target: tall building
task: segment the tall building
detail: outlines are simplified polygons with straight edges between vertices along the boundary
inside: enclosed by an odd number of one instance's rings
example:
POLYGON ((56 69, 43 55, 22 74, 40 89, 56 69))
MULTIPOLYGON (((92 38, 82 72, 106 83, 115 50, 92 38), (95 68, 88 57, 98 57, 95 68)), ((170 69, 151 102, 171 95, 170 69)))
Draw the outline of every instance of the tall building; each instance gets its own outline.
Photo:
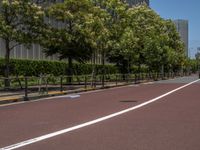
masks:
POLYGON ((187 20, 177 19, 179 20, 174 20, 174 22, 176 26, 177 30, 179 33, 181 38, 185 45, 185 53, 188 58, 189 53, 188 55, 188 45, 189 41, 188 43, 189 30, 188 25, 189 27, 188 22, 188 20, 187 20))
POLYGON ((133 6, 133 5, 146 4, 149 6, 149 0, 126 0, 129 5, 133 6))

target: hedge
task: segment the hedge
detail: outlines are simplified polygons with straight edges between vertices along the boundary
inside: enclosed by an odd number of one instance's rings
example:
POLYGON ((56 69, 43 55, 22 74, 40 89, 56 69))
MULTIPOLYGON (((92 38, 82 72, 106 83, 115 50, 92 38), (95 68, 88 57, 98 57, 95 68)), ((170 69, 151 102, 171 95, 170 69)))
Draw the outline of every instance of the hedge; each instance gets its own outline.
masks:
MULTIPOLYGON (((66 75, 66 70, 68 69, 68 65, 66 62, 58 61, 52 61, 36 60, 16 59, 11 59, 10 62, 10 74, 14 76, 18 75, 21 76, 25 76, 23 75, 30 76, 38 76, 41 74, 49 74, 57 76, 62 75, 66 75)), ((93 65, 91 64, 83 64, 75 63, 72 68, 75 75, 82 75, 91 74, 93 69, 93 65)), ((116 67, 113 65, 105 65, 105 72, 108 74, 113 74, 118 72, 116 67)), ((4 69, 5 60, 2 58, 0 58, 0 75, 3 75, 4 69)), ((101 74, 102 72, 102 65, 96 65, 96 72, 97 74, 101 74)))

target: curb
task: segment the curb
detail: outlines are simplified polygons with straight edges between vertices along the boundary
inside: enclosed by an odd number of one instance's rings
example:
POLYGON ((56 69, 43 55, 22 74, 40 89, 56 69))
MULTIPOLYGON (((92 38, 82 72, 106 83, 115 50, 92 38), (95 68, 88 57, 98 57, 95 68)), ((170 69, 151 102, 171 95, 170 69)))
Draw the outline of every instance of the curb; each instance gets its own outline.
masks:
POLYGON ((22 97, 18 96, 14 96, 10 97, 6 97, 0 98, 0 104, 6 104, 15 102, 19 102, 22 101, 22 97))
MULTIPOLYGON (((37 99, 46 98, 52 97, 65 95, 78 93, 82 93, 90 91, 94 91, 104 89, 108 89, 118 87, 128 86, 132 84, 133 83, 129 83, 129 84, 122 85, 118 85, 106 86, 103 88, 102 87, 90 88, 85 89, 85 88, 80 89, 72 91, 62 91, 64 92, 58 91, 54 91, 47 93, 49 94, 41 95, 30 96, 29 95, 27 103, 29 101, 39 100, 37 99)), ((0 97, 0 105, 12 103, 20 102, 24 101, 24 95, 19 95, 21 96, 12 96, 4 97, 0 97)))
MULTIPOLYGON (((88 89, 82 88, 77 90, 71 91, 54 91, 48 92, 48 94, 41 95, 29 96, 27 102, 30 101, 39 100, 37 99, 46 98, 52 97, 65 95, 78 93, 82 93, 90 91, 94 91, 104 89, 108 89, 118 87, 124 87, 129 86, 133 84, 135 85, 140 84, 140 85, 150 82, 154 81, 156 80, 152 80, 146 81, 148 80, 141 82, 137 83, 133 82, 130 82, 125 84, 121 84, 102 87, 86 88, 88 89)), ((24 101, 24 95, 19 95, 21 96, 12 96, 4 97, 0 97, 0 105, 4 104, 15 103, 24 101)))

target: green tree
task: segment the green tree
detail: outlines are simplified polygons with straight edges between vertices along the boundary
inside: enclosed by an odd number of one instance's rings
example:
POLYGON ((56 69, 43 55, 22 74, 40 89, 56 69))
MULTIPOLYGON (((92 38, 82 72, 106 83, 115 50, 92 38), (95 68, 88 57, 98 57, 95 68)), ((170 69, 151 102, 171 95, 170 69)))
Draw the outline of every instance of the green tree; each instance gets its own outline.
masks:
POLYGON ((118 42, 116 42, 114 46, 115 46, 109 53, 109 58, 110 62, 116 63, 117 67, 119 68, 121 73, 125 74, 130 73, 130 69, 133 64, 135 59, 136 59, 136 55, 135 48, 138 40, 135 35, 133 30, 134 29, 129 26, 127 26, 124 30, 120 37, 118 42))
POLYGON ((98 28, 101 28, 101 19, 98 15, 98 13, 101 9, 94 6, 90 0, 67 0, 62 3, 55 4, 50 6, 47 10, 47 15, 50 19, 59 23, 62 27, 56 27, 51 24, 49 29, 47 32, 43 45, 45 47, 45 51, 48 55, 59 54, 60 59, 67 59, 68 61, 69 69, 67 73, 69 75, 73 75, 73 60, 83 63, 87 61, 91 58, 93 51, 97 43, 94 39, 96 38, 96 32, 100 32, 98 28))
MULTIPOLYGON (((106 60, 106 59, 112 62, 114 62, 116 57, 114 56, 119 47, 119 43, 121 39, 121 34, 123 34, 124 26, 125 28, 126 16, 126 10, 128 9, 128 5, 124 1, 118 0, 109 0, 111 1, 103 0, 96 0, 98 6, 99 6, 103 9, 105 9, 110 16, 105 23, 105 26, 109 32, 108 36, 105 36, 103 35, 101 40, 99 44, 99 48, 98 48, 101 53, 102 59, 102 64, 104 67, 106 60)), ((104 79, 105 69, 102 70, 103 79, 102 77, 102 83, 104 87, 104 79)))
MULTIPOLYGON (((6 53, 5 54, 5 67, 4 76, 7 78, 9 77, 10 63, 10 53, 14 48, 15 47, 21 44, 25 44, 26 45, 38 41, 38 36, 42 31, 44 14, 41 7, 37 5, 30 0, 25 0, 21 1, 17 0, 2 0, 0 3, 0 37, 4 41, 6 53)), ((6 86, 10 86, 8 80, 6 80, 6 86)))
POLYGON ((124 73, 128 73, 130 69, 130 65, 134 64, 138 65, 138 72, 141 72, 141 65, 148 66, 149 70, 158 72, 160 71, 164 74, 164 68, 168 69, 172 68, 175 70, 184 64, 184 47, 179 35, 176 30, 174 23, 170 20, 165 20, 163 19, 151 9, 145 5, 134 7, 125 10, 126 15, 124 15, 125 17, 121 19, 120 24, 118 21, 118 26, 119 30, 115 30, 118 36, 115 36, 114 48, 110 51, 110 55, 109 57, 111 62, 115 62, 121 69, 124 73))
POLYGON ((92 33, 90 37, 91 37, 93 45, 93 67, 92 78, 95 78, 97 69, 95 59, 96 59, 95 56, 99 56, 101 57, 101 61, 103 65, 101 72, 103 74, 102 79, 102 84, 104 87, 104 83, 105 65, 105 60, 106 52, 110 43, 110 33, 111 33, 108 27, 108 24, 110 24, 111 15, 105 10, 107 9, 103 9, 100 4, 96 2, 98 1, 93 1, 93 3, 95 7, 93 8, 93 12, 95 23, 90 25, 89 29, 91 30, 90 33, 92 33))
POLYGON ((168 61, 164 61, 166 62, 164 63, 167 68, 172 70, 175 71, 180 71, 182 68, 186 60, 186 58, 184 50, 184 44, 180 37, 178 32, 177 31, 175 24, 171 20, 167 20, 166 19, 165 24, 164 32, 167 36, 166 40, 164 41, 166 46, 167 46, 169 51, 168 52, 168 61))
POLYGON ((161 19, 159 15, 158 15, 152 10, 145 5, 141 6, 140 6, 133 8, 130 9, 130 21, 132 22, 132 26, 134 29, 135 36, 136 36, 138 40, 135 48, 136 54, 136 59, 135 61, 138 66, 138 72, 141 72, 141 65, 148 65, 149 67, 153 65, 151 64, 155 64, 155 61, 160 61, 159 54, 161 53, 160 50, 161 50, 159 46, 160 31, 159 31, 161 19))
POLYGON ((123 73, 127 73, 130 72, 130 65, 137 64, 138 66, 138 72, 141 72, 141 65, 145 64, 149 64, 150 60, 155 59, 153 60, 159 59, 157 53, 155 53, 155 51, 157 52, 158 50, 157 44, 160 44, 156 40, 156 38, 159 39, 159 35, 158 28, 160 28, 160 26, 161 18, 152 10, 145 5, 142 6, 132 7, 127 10, 126 11, 126 16, 122 26, 121 27, 121 32, 119 40, 115 43, 116 47, 113 51, 111 51, 110 61, 118 63, 117 64, 122 66, 120 68, 124 69, 123 73))

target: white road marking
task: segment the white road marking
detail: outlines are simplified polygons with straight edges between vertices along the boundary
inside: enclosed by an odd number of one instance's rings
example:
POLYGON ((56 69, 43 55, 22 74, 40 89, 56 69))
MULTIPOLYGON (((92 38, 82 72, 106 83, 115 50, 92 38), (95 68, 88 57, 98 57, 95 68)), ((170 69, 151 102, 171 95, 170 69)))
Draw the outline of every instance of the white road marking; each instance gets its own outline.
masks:
POLYGON ((79 98, 81 96, 79 95, 68 95, 70 96, 66 96, 72 99, 79 98))
POLYGON ((145 85, 154 84, 154 82, 148 82, 146 83, 142 83, 145 85))
POLYGON ((0 150, 11 150, 15 149, 28 145, 44 140, 57 136, 63 134, 76 130, 81 128, 95 124, 118 116, 124 114, 142 107, 152 103, 173 93, 191 85, 199 81, 200 81, 200 79, 199 79, 192 82, 180 87, 173 90, 155 98, 143 103, 136 106, 132 107, 128 109, 123 110, 119 112, 111 114, 107 116, 90 121, 85 123, 81 124, 68 128, 58 131, 48 134, 38 137, 24 141, 2 148, 0 148, 0 150))
POLYGON ((129 87, 139 87, 141 85, 135 84, 131 85, 127 86, 129 87))

